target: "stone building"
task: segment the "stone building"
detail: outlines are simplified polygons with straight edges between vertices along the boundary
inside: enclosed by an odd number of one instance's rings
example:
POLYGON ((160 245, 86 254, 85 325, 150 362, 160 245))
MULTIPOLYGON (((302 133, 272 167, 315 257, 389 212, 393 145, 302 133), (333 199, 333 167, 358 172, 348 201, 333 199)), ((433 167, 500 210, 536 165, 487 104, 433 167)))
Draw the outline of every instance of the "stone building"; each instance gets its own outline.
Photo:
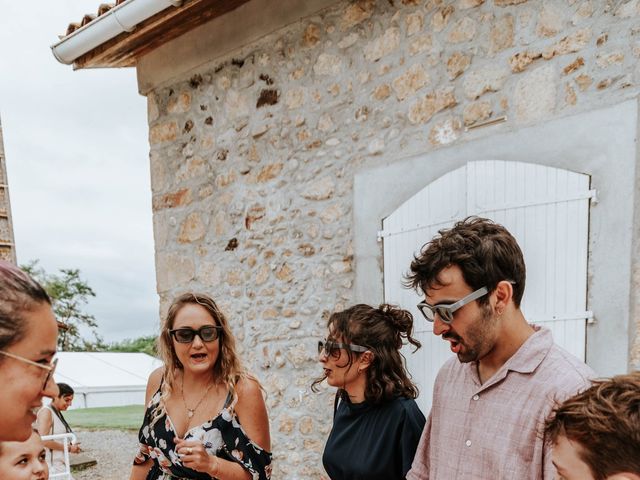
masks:
MULTIPOLYGON (((640 72, 640 2, 636 0, 283 0, 276 3, 265 0, 192 0, 175 7, 164 1, 145 17, 121 22, 130 32, 101 27, 127 5, 145 0, 130 0, 113 9, 102 8, 97 18, 87 17, 52 48, 58 59, 79 68, 136 66, 140 93, 147 97, 157 281, 161 315, 174 295, 188 289, 209 291, 223 306, 243 347, 242 355, 266 387, 276 465, 274 479, 322 478, 320 454, 330 426, 332 393, 313 394, 308 386, 319 373, 315 342, 324 336, 328 312, 359 302, 377 304, 385 299, 387 285, 400 283, 398 274, 390 278, 382 222, 424 187, 474 161, 495 160, 547 167, 588 175, 590 181, 584 256, 584 300, 590 315, 580 313, 586 361, 604 376, 640 366, 640 178, 637 143, 640 72)), ((443 189, 442 204, 458 197, 455 189, 443 189)), ((526 191, 526 181, 511 188, 526 191)))
POLYGON ((0 259, 16 263, 16 255, 12 222, 7 173, 6 170, 6 160, 5 156, 1 122, 0 124, 0 259))

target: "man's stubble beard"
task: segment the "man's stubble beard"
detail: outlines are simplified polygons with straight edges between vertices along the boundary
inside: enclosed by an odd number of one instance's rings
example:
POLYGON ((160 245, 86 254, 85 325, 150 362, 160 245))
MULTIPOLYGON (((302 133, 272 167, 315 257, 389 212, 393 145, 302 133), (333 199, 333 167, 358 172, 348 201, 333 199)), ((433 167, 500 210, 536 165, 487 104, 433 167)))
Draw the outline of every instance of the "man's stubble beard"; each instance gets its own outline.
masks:
POLYGON ((478 361, 492 350, 495 344, 491 339, 492 334, 497 318, 494 314, 492 307, 488 303, 481 306, 480 318, 475 321, 469 328, 462 343, 463 349, 457 354, 458 360, 462 363, 466 363, 478 361))

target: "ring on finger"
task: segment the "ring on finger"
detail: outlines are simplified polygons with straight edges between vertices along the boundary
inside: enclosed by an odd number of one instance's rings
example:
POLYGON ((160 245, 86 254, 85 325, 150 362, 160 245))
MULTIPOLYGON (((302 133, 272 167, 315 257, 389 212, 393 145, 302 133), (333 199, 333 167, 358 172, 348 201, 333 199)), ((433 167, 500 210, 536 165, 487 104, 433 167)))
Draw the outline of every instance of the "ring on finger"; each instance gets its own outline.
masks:
POLYGON ((191 447, 188 447, 187 450, 187 454, 191 455, 193 450, 191 447))

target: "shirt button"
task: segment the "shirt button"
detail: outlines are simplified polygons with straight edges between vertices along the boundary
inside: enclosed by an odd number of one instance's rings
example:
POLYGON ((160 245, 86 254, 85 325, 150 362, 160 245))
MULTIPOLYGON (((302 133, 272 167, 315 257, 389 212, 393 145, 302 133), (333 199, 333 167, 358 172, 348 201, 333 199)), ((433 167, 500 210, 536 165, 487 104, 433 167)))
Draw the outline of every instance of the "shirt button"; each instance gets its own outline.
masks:
POLYGON ((474 401, 480 400, 479 399, 479 395, 475 394, 477 395, 475 395, 472 397, 474 401))
POLYGON ((465 445, 468 447, 470 447, 472 443, 471 440, 466 440, 465 445))

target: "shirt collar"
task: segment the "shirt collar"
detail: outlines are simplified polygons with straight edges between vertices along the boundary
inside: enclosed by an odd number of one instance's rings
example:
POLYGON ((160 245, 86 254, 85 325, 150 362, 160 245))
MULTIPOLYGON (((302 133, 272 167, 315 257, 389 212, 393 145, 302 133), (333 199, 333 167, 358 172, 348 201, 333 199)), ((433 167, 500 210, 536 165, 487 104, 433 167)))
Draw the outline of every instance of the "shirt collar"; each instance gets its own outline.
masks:
POLYGON ((468 372, 476 385, 481 386, 482 391, 504 379, 509 371, 514 371, 519 373, 528 374, 534 372, 548 353, 553 344, 553 339, 551 331, 547 328, 531 324, 531 326, 535 331, 520 347, 513 356, 509 358, 501 368, 489 379, 483 384, 480 383, 477 371, 478 361, 467 364, 468 372))
POLYGON ((529 337, 512 357, 505 363, 504 367, 509 370, 521 373, 531 373, 535 371, 547 354, 553 343, 553 339, 551 331, 547 328, 532 324, 535 333, 529 337))

